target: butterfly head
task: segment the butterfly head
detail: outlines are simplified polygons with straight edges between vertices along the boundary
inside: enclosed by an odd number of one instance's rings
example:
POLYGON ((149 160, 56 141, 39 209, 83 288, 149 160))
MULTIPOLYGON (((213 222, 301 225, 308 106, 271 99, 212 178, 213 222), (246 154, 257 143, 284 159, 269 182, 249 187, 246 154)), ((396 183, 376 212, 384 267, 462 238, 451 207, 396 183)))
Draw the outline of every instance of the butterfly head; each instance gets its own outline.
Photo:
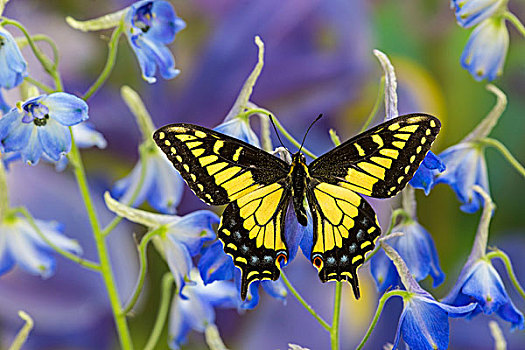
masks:
POLYGON ((306 165, 306 159, 304 154, 299 151, 292 155, 292 164, 295 165, 306 165))

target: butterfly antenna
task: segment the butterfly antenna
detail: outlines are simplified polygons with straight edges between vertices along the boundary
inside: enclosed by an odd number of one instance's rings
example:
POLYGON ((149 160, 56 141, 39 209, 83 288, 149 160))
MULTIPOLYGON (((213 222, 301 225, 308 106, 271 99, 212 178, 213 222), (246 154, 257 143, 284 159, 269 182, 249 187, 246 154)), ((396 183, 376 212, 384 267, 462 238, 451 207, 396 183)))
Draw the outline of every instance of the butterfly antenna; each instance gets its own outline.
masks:
POLYGON ((285 148, 290 154, 290 152, 284 145, 281 139, 280 138, 279 133, 273 119, 273 116, 270 115, 269 117, 274 129, 279 141, 280 141, 281 144, 283 148, 285 148))
POLYGON ((319 114, 319 116, 311 123, 306 132, 303 138, 301 145, 299 149, 299 153, 300 152, 303 146, 306 139, 306 137, 308 133, 311 128, 323 115, 324 114, 319 114))

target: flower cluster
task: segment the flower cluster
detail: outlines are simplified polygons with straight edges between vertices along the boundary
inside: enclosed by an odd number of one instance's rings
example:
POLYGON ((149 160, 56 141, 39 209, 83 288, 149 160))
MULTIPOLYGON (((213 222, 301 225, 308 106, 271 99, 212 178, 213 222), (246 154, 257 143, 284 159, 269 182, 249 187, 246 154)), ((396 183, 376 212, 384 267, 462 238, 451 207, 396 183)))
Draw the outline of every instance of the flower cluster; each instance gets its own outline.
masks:
POLYGON ((461 64, 477 81, 485 79, 492 81, 502 74, 505 61, 509 45, 509 34, 506 25, 506 19, 509 13, 507 9, 507 1, 503 0, 452 0, 451 4, 455 11, 456 18, 459 25, 465 28, 476 27, 471 34, 464 50, 461 56, 461 64))

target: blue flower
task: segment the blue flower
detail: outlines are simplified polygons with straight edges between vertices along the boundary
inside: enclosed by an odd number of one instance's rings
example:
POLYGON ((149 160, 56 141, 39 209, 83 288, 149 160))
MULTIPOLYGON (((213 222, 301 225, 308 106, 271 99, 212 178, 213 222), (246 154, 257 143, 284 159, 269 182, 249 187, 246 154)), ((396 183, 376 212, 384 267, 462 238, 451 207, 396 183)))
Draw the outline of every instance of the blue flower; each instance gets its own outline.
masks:
POLYGON ((483 202, 483 198, 476 192, 472 191, 472 186, 477 185, 481 187, 485 192, 489 193, 487 168, 482 146, 473 142, 462 142, 447 149, 439 155, 446 166, 446 170, 436 178, 435 183, 445 183, 451 186, 461 203, 463 204, 460 209, 468 213, 474 213, 480 208, 483 202))
POLYGON ((181 217, 166 215, 164 224, 168 224, 168 231, 161 238, 166 260, 171 271, 175 278, 179 292, 184 297, 186 296, 184 287, 189 279, 189 275, 193 266, 192 257, 199 253, 204 242, 215 238, 215 233, 212 226, 219 223, 219 218, 215 213, 204 210, 200 210, 181 217))
POLYGON ((11 34, 2 28, 0 28, 0 87, 10 89, 20 84, 27 75, 27 64, 22 55, 14 39, 11 34))
POLYGON ((217 241, 206 248, 199 261, 198 267, 202 281, 206 285, 217 281, 234 279, 238 290, 237 301, 240 308, 247 309, 252 309, 258 304, 259 298, 259 294, 258 290, 260 285, 270 296, 284 301, 287 294, 287 291, 283 283, 280 279, 276 281, 255 281, 250 284, 247 297, 245 301, 240 300, 241 279, 240 270, 235 267, 232 258, 224 252, 222 243, 217 241))
POLYGON ((260 143, 258 138, 254 131, 251 129, 248 116, 237 116, 230 118, 227 116, 221 124, 214 128, 214 130, 235 138, 239 139, 252 145, 260 148, 260 143))
POLYGON ((471 27, 496 14, 498 10, 502 9, 507 1, 503 0, 452 0, 451 4, 454 8, 458 24, 461 26, 466 28, 471 27))
MULTIPOLYGON (((433 284, 434 288, 439 285, 444 281, 445 275, 439 265, 439 260, 435 246, 431 236, 418 222, 411 220, 393 228, 392 232, 402 232, 403 235, 389 238, 389 243, 399 254, 403 259, 416 281, 421 281, 430 275, 433 279, 433 284)), ((371 259, 370 266, 372 275, 376 283, 378 290, 382 293, 391 287, 400 285, 400 280, 396 268, 390 259, 386 255, 383 250, 379 250, 371 259)))
MULTIPOLYGON (((1 275, 12 269, 15 263, 31 274, 39 275, 43 278, 48 278, 54 274, 55 266, 55 260, 53 256, 54 251, 38 234, 26 219, 18 216, 8 214, 0 224, 0 275, 1 275)), ((35 220, 36 225, 47 239, 60 248, 76 255, 80 255, 82 252, 80 245, 74 240, 67 238, 62 234, 63 228, 58 222, 35 220)))
POLYGON ((218 281, 205 285, 200 278, 197 270, 192 270, 190 277, 194 283, 186 285, 185 292, 186 298, 182 298, 179 293, 175 294, 171 307, 169 325, 169 336, 171 340, 169 345, 171 349, 179 349, 179 346, 185 342, 188 334, 192 329, 199 332, 204 332, 207 326, 215 324, 215 314, 214 307, 231 308, 237 307, 237 290, 234 284, 229 281, 218 281))
POLYGON ((524 329, 524 316, 514 305, 510 299, 506 291, 500 276, 489 260, 482 258, 472 263, 467 263, 463 269, 458 280, 452 290, 442 301, 452 305, 464 305, 470 302, 476 302, 476 307, 471 314, 470 318, 481 312, 487 314, 491 314, 495 312, 498 316, 512 324, 512 328, 524 329))
POLYGON ((502 16, 486 19, 475 28, 470 37, 461 56, 461 63, 464 68, 468 70, 474 78, 479 81, 486 78, 490 81, 495 79, 502 74, 505 60, 509 44, 509 34, 506 27, 504 18, 502 16))
POLYGON ((6 152, 20 152, 23 160, 31 164, 37 164, 43 154, 57 162, 61 156, 69 152, 71 145, 71 136, 68 127, 77 124, 88 119, 88 106, 84 101, 70 94, 59 92, 33 98, 23 103, 20 109, 14 108, 0 119, 0 141, 6 152))
POLYGON ((171 4, 166 1, 154 1, 144 0, 131 5, 125 17, 126 29, 126 34, 129 42, 138 59, 142 72, 142 76, 148 83, 154 83, 156 80, 154 76, 158 67, 161 76, 165 79, 171 79, 178 75, 180 71, 174 68, 175 64, 173 56, 166 45, 173 41, 177 32, 183 29, 186 25, 184 21, 176 16, 175 12, 171 4))
POLYGON ((442 160, 431 151, 429 151, 418 169, 409 183, 412 187, 417 188, 423 189, 427 196, 434 184, 435 175, 444 171, 446 167, 442 160))
POLYGON ((184 185, 183 179, 166 157, 157 149, 153 148, 141 152, 141 160, 138 162, 129 175, 115 183, 111 191, 112 196, 124 203, 130 202, 138 186, 141 185, 136 196, 134 201, 129 205, 136 206, 142 204, 146 199, 152 207, 161 212, 174 214, 182 196, 184 185), (143 177, 142 185, 140 182, 142 175, 143 177), (141 174, 144 170, 144 175, 141 174))
POLYGON ((475 302, 466 306, 457 307, 438 302, 427 292, 419 288, 418 291, 410 293, 408 297, 403 297, 404 303, 403 310, 399 320, 395 339, 393 349, 397 349, 401 336, 411 350, 447 349, 449 342, 449 317, 466 317, 476 306, 475 302))

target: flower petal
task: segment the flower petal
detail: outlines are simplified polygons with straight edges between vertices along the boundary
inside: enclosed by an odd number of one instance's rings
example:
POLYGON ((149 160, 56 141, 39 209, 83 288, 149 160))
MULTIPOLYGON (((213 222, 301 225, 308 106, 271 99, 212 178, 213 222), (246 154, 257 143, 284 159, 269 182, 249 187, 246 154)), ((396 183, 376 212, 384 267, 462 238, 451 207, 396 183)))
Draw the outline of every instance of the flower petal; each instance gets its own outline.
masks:
POLYGON ((23 161, 32 165, 36 165, 42 155, 43 151, 41 143, 39 139, 38 134, 36 127, 31 127, 31 134, 27 143, 21 151, 23 161))
POLYGON ((189 251, 186 247, 171 236, 167 236, 167 238, 163 240, 165 250, 165 254, 168 265, 174 277, 180 295, 184 297, 183 293, 184 287, 189 279, 190 271, 193 265, 189 251))
POLYGON ((215 281, 224 280, 231 280, 234 276, 235 267, 232 258, 224 252, 222 243, 218 240, 207 247, 198 262, 198 268, 202 279, 205 285, 206 285, 215 281))
POLYGON ((35 127, 38 132, 38 137, 44 152, 54 161, 58 161, 62 155, 67 154, 71 148, 71 134, 67 127, 50 118, 47 122, 45 126, 35 127))
POLYGON ((81 99, 73 95, 61 92, 53 93, 43 98, 40 102, 49 109, 49 116, 65 126, 72 126, 88 119, 88 105, 81 99))
POLYGON ((176 208, 179 204, 184 190, 184 182, 181 176, 165 156, 160 154, 157 156, 151 156, 148 163, 149 167, 148 172, 152 172, 154 174, 152 186, 148 192, 147 199, 151 206, 163 213, 175 214, 176 208))
POLYGON ((167 235, 185 245, 192 256, 198 254, 204 241, 214 239, 215 237, 215 233, 212 226, 219 223, 219 217, 213 212, 205 210, 200 210, 186 215, 182 217, 176 222, 168 227, 167 235))

